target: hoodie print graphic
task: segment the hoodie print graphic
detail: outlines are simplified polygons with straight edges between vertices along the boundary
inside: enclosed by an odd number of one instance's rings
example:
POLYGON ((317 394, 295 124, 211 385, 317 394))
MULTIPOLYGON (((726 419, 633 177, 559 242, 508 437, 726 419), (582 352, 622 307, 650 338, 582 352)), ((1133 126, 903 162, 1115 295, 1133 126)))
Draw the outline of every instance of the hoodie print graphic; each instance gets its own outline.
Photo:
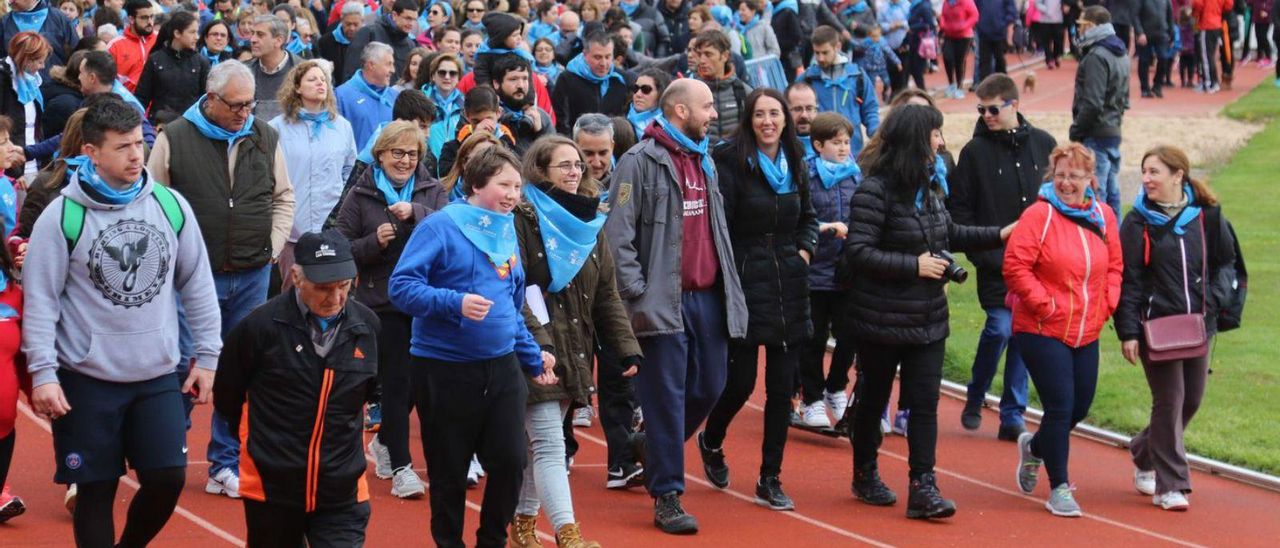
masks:
POLYGON ((170 253, 168 240, 165 234, 150 224, 139 220, 123 219, 109 226, 100 232, 88 252, 89 278, 105 299, 116 305, 128 308, 140 307, 150 302, 162 289, 168 276, 170 265, 170 253))

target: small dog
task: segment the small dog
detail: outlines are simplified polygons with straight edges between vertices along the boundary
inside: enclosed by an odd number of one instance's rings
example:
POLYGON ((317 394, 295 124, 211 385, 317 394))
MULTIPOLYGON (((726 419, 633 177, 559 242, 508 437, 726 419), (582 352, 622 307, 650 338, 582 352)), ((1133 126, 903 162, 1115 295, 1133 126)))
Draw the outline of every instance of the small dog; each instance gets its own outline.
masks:
POLYGON ((1027 93, 1030 94, 1035 92, 1036 82, 1036 75, 1034 71, 1029 71, 1024 77, 1022 89, 1023 93, 1027 93))

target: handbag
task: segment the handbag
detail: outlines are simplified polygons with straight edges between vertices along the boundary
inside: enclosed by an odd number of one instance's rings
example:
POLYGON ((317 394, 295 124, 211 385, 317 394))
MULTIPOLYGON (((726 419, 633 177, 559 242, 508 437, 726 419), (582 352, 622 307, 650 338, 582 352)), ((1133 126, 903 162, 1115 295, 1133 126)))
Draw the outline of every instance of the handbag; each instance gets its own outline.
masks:
POLYGON ((930 30, 920 34, 920 40, 917 52, 921 59, 932 61, 937 59, 938 42, 936 34, 930 30))
MULTIPOLYGON (((1184 284, 1187 305, 1187 313, 1162 317, 1143 321, 1143 331, 1146 359, 1151 362, 1161 362, 1176 361, 1202 357, 1208 354, 1209 341, 1203 315, 1207 310, 1205 299, 1208 291, 1207 264, 1207 234, 1204 229, 1204 214, 1200 215, 1202 246, 1202 282, 1204 286, 1202 293, 1202 313, 1193 313, 1190 307, 1189 288, 1184 284)), ((1144 238, 1149 246, 1149 239, 1144 228, 1144 238)))

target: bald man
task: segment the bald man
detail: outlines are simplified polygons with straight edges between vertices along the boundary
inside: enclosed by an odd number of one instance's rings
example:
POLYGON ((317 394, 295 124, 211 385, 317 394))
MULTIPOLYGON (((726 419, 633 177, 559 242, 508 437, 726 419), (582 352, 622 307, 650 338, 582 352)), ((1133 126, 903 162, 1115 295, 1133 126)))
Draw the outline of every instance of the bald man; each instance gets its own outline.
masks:
POLYGON ((698 430, 720 395, 726 381, 728 339, 746 336, 747 310, 732 255, 724 207, 720 197, 715 166, 709 157, 707 131, 717 116, 710 87, 698 80, 680 79, 671 84, 660 99, 662 114, 647 128, 640 143, 619 158, 611 181, 612 210, 604 230, 615 247, 619 293, 627 302, 635 332, 646 357, 646 364, 635 379, 639 401, 645 412, 647 452, 645 463, 646 488, 655 501, 655 526, 669 534, 696 534, 698 522, 681 508, 680 498, 684 491, 684 443, 698 430))
POLYGON ((566 65, 575 57, 583 51, 584 45, 583 41, 582 22, 580 16, 574 11, 565 11, 560 17, 560 39, 555 48, 556 59, 560 63, 566 65))

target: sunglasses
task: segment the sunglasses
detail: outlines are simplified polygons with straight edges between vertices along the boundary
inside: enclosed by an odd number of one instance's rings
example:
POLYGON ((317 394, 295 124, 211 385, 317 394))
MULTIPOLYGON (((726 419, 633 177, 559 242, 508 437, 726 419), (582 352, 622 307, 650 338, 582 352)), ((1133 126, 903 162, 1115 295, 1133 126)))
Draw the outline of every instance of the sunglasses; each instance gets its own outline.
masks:
POLYGON ((655 91, 655 87, 645 84, 647 85, 632 85, 630 90, 634 93, 638 93, 649 94, 655 91))
POLYGON ((453 70, 449 70, 441 69, 436 71, 436 75, 442 78, 455 78, 459 76, 459 71, 453 70))
POLYGON ((468 13, 482 13, 487 10, 483 8, 467 8, 466 11, 468 13))
POLYGON ((989 114, 992 116, 999 116, 1001 108, 1005 108, 1011 106, 1014 102, 1014 100, 1007 100, 1009 101, 1004 101, 1002 105, 977 105, 977 110, 980 116, 985 114, 989 114))

